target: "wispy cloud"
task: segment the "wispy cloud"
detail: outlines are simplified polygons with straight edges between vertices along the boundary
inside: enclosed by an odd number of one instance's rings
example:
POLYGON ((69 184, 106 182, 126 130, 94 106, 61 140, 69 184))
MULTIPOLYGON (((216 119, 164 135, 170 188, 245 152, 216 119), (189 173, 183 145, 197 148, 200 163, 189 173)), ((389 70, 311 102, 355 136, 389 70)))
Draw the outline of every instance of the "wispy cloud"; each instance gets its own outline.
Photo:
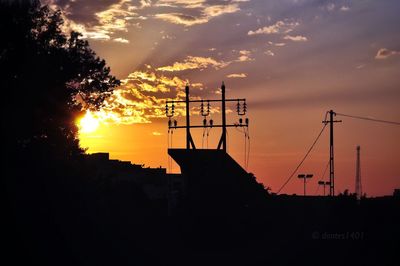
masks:
POLYGON ((382 60, 382 59, 386 59, 392 56, 400 55, 400 51, 385 49, 387 48, 383 48, 379 49, 375 57, 375 59, 382 60))
POLYGON ((131 9, 130 1, 126 0, 122 0, 118 3, 110 6, 109 9, 96 13, 95 14, 99 23, 99 26, 95 26, 94 29, 98 29, 103 30, 110 33, 118 31, 127 31, 128 20, 126 20, 126 17, 130 17, 136 15, 131 9))
POLYGON ((295 36, 287 35, 283 37, 283 39, 288 40, 290 40, 296 42, 304 42, 308 40, 307 37, 299 35, 295 36))
POLYGON ((204 5, 206 1, 204 0, 160 0, 154 5, 161 7, 174 7, 193 8, 199 8, 204 7, 204 5))
POLYGON ((236 4, 228 4, 226 5, 214 5, 206 7, 203 12, 205 16, 211 19, 211 18, 223 15, 225 14, 234 13, 240 10, 239 6, 236 4))
POLYGON ((252 35, 269 34, 273 34, 288 33, 294 30, 299 24, 298 22, 294 22, 287 20, 280 20, 275 23, 275 24, 268 26, 263 27, 258 29, 254 31, 250 30, 247 35, 252 35))
POLYGON ((251 58, 251 52, 248 50, 240 50, 239 52, 239 56, 237 60, 235 61, 239 62, 243 62, 252 61, 255 59, 251 58))
POLYGON ((281 47, 285 46, 287 44, 282 42, 278 43, 275 43, 271 41, 269 41, 268 44, 272 46, 281 47))
POLYGON ((186 26, 191 26, 199 24, 207 23, 208 19, 204 17, 196 17, 191 15, 187 15, 182 13, 164 13, 162 14, 157 14, 156 13, 155 18, 159 19, 175 24, 180 24, 186 26))
POLYGON ((219 69, 225 67, 230 64, 228 63, 230 62, 218 61, 210 57, 189 56, 186 58, 181 62, 176 62, 172 65, 168 66, 165 66, 157 68, 158 71, 168 71, 166 72, 180 71, 196 69, 204 69, 210 67, 214 67, 215 69, 219 69))
POLYGON ((229 78, 246 78, 247 76, 247 74, 245 73, 233 73, 235 74, 230 74, 225 77, 229 78))
MULTIPOLYGON (((167 76, 154 70, 150 65, 145 71, 135 71, 129 74, 126 79, 121 80, 121 86, 114 90, 114 93, 106 100, 103 108, 94 114, 102 123, 119 124, 151 123, 151 119, 165 117, 165 103, 166 99, 171 99, 182 100, 185 95, 183 89, 190 80, 184 80, 176 76, 167 76)), ((202 87, 202 83, 191 83, 191 89, 197 89, 202 87)), ((183 115, 183 109, 177 108, 175 110, 176 114, 183 115)))
POLYGON ((274 52, 270 51, 272 50, 268 50, 264 52, 266 55, 270 56, 274 56, 275 55, 274 52))
POLYGON ((348 6, 342 6, 340 9, 340 11, 344 11, 345 12, 350 10, 350 7, 348 6))
POLYGON ((160 0, 157 5, 161 6, 180 7, 180 12, 162 13, 155 14, 154 17, 171 23, 176 24, 187 26, 193 26, 199 24, 203 24, 208 22, 212 19, 219 16, 226 14, 234 13, 240 10, 239 5, 233 2, 222 5, 215 4, 213 5, 206 4, 206 2, 202 0, 160 0), (185 9, 197 9, 197 15, 187 13, 185 9))
POLYGON ((116 42, 123 43, 127 43, 125 44, 129 43, 129 40, 122 38, 114 38, 113 41, 116 42))
POLYGON ((181 61, 174 62, 172 65, 162 66, 155 70, 165 72, 175 72, 189 70, 203 70, 211 67, 217 70, 228 66, 233 63, 238 62, 243 62, 254 61, 251 55, 251 51, 247 50, 242 50, 238 51, 234 50, 232 51, 238 53, 238 57, 229 61, 218 60, 214 58, 210 57, 194 56, 188 56, 181 61))
POLYGON ((323 10, 330 12, 341 11, 345 12, 350 10, 350 7, 346 5, 342 5, 336 4, 332 2, 330 2, 320 7, 323 10))
POLYGON ((328 3, 325 8, 326 8, 326 10, 330 11, 334 11, 335 7, 335 4, 333 3, 328 3))

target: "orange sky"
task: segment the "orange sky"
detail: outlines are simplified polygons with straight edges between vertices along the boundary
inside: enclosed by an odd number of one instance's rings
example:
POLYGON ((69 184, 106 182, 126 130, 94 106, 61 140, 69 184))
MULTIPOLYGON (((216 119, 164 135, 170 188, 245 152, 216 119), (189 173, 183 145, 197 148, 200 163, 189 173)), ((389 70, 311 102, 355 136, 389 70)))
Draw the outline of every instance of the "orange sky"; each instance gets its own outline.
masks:
MULTIPOLYGON (((228 98, 247 97, 249 113, 251 145, 249 169, 259 180, 276 192, 297 165, 321 129, 325 112, 331 109, 339 113, 396 121, 400 121, 400 39, 398 11, 400 4, 397 0, 377 1, 356 1, 344 0, 326 1, 288 0, 280 1, 161 0, 132 1, 128 0, 88 1, 48 0, 52 4, 65 12, 66 29, 80 30, 100 57, 104 58, 122 83, 100 112, 94 114, 99 120, 99 126, 95 132, 81 134, 81 144, 91 152, 110 152, 111 158, 130 161, 154 167, 168 167, 167 148, 167 121, 163 113, 165 99, 182 99, 184 86, 187 81, 191 83, 191 96, 198 98, 219 98, 218 90, 222 81, 226 83, 228 98)), ((356 145, 361 145, 361 172, 364 192, 372 196, 392 194, 394 188, 400 188, 400 126, 365 121, 344 117, 336 117, 344 122, 335 125, 336 194, 346 189, 354 192, 356 145)), ((317 191, 317 184, 329 159, 329 135, 327 129, 298 173, 313 173, 314 177, 306 188, 311 195, 317 191)), ((244 164, 244 135, 234 129, 230 129, 228 151, 239 163, 244 164)), ((303 186, 300 180, 294 178, 282 192, 302 194, 303 186)), ((173 138, 173 147, 184 147, 184 131, 175 131, 173 138)), ((213 128, 209 140, 209 146, 216 145, 220 132, 213 128)), ((197 146, 202 147, 202 129, 193 131, 197 146)), ((233 123, 238 119, 235 114, 228 114, 228 122, 233 123)), ((176 164, 168 171, 179 172, 176 164)), ((219 113, 213 113, 213 119, 219 120, 219 113)), ((180 116, 179 123, 184 124, 180 116)))
MULTIPOLYGON (((251 145, 249 164, 248 170, 256 174, 259 181, 271 187, 274 192, 280 187, 299 162, 321 129, 324 110, 323 108, 299 112, 294 109, 290 109, 286 111, 252 111, 250 115, 251 123, 250 129, 251 145)), ((343 192, 344 189, 354 190, 356 153, 356 145, 361 145, 361 160, 363 191, 370 195, 383 195, 392 193, 393 189, 400 186, 398 164, 400 156, 399 142, 400 128, 394 125, 382 124, 342 117, 343 122, 335 125, 335 147, 336 193, 343 192)), ((89 147, 88 152, 110 152, 111 158, 130 161, 152 167, 168 167, 167 146, 167 119, 161 119, 149 124, 119 125, 107 125, 101 124, 97 130, 91 133, 82 133, 81 140, 82 146, 89 147)), ((318 189, 316 184, 321 178, 329 157, 329 132, 327 127, 316 147, 300 169, 298 173, 313 173, 314 177, 307 186, 307 191, 311 194, 323 192, 322 187, 318 189)), ((244 138, 243 134, 233 129, 229 129, 228 136, 228 151, 243 167, 245 158, 244 151, 244 138)), ((301 194, 303 190, 301 181, 294 178, 281 193, 294 193, 301 194)), ((172 139, 174 147, 184 147, 184 130, 179 130, 174 132, 172 139)), ((220 134, 219 129, 214 129, 210 132, 209 147, 216 147, 220 134)), ((202 129, 193 129, 193 134, 197 147, 202 147, 202 129)), ((168 171, 179 172, 179 167, 174 163, 168 171)), ((228 120, 233 121, 234 115, 229 115, 228 120)), ((328 178, 327 172, 324 179, 328 178)))

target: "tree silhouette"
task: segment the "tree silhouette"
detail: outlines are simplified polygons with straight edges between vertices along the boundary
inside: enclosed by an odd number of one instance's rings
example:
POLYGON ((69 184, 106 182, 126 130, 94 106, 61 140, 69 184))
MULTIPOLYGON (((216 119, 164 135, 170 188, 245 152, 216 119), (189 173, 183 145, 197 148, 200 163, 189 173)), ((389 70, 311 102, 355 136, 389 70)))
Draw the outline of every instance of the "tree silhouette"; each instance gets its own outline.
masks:
POLYGON ((46 157, 67 158, 81 153, 77 136, 76 118, 81 115, 84 109, 98 109, 112 92, 113 88, 119 85, 119 81, 112 75, 104 60, 100 59, 89 46, 88 42, 82 39, 80 34, 72 31, 68 36, 62 32, 63 22, 60 11, 52 11, 47 5, 42 6, 39 0, 32 1, 0 1, 0 29, 3 34, 0 43, 0 61, 3 117, 2 122, 2 131, 6 133, 8 150, 19 158, 20 154, 46 154, 46 157))

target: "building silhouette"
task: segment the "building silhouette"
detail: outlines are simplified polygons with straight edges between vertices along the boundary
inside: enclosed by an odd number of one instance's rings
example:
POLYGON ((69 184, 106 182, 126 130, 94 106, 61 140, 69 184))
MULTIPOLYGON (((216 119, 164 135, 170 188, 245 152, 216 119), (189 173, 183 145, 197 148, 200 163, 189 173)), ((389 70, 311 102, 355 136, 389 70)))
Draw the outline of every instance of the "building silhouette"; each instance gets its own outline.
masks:
POLYGON ((124 161, 112 159, 109 158, 109 153, 94 153, 85 155, 85 165, 92 178, 101 179, 106 179, 112 182, 133 182, 139 186, 150 200, 164 201, 171 208, 175 207, 183 191, 182 174, 167 174, 166 169, 161 167, 157 168, 146 167, 140 164, 134 164, 128 161, 124 161))

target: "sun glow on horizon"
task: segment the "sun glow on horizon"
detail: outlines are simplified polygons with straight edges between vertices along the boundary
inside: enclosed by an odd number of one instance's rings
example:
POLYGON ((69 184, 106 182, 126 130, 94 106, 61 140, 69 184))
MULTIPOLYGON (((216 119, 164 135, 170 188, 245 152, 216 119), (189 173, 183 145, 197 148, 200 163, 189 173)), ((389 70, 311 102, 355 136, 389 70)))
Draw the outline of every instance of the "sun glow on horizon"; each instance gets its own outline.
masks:
POLYGON ((78 121, 79 132, 82 133, 91 133, 95 131, 96 131, 99 126, 99 120, 89 111, 87 111, 85 115, 78 121))

